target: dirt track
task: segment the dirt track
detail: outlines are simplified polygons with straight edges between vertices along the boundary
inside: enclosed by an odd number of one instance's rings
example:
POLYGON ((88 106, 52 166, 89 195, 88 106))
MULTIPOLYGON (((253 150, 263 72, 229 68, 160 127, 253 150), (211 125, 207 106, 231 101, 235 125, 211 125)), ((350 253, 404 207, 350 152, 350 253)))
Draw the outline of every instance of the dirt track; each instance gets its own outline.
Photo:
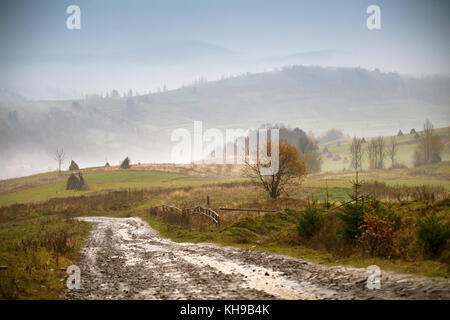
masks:
POLYGON ((365 269, 342 267, 330 267, 308 263, 304 260, 268 253, 209 244, 176 243, 162 238, 144 222, 138 218, 87 217, 79 219, 92 223, 93 229, 86 241, 77 265, 81 268, 81 288, 77 290, 66 290, 64 297, 68 299, 450 299, 450 280, 408 276, 382 272, 381 289, 370 290, 366 288, 366 281, 369 274, 365 269))

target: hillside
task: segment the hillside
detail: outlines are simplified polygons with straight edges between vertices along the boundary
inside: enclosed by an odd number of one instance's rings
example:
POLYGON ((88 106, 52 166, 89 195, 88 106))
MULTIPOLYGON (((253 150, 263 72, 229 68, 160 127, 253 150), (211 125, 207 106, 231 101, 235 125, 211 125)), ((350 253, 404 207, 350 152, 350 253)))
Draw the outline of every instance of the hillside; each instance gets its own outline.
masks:
POLYGON ((7 92, 0 93, 0 142, 3 149, 0 158, 0 165, 3 169, 1 178, 5 178, 47 171, 55 166, 53 155, 57 147, 65 149, 68 157, 75 159, 84 167, 97 165, 106 160, 115 164, 128 155, 136 162, 170 162, 170 151, 173 144, 170 140, 170 133, 177 128, 183 127, 193 130, 193 120, 202 120, 204 128, 254 128, 266 123, 282 123, 318 133, 336 126, 347 133, 364 136, 392 134, 402 128, 420 127, 425 119, 430 119, 436 127, 447 126, 450 121, 448 106, 450 102, 450 78, 411 78, 392 73, 385 73, 357 68, 324 68, 295 66, 278 71, 244 75, 149 95, 120 98, 100 98, 75 101, 29 101, 7 92))
MULTIPOLYGON (((322 172, 340 172, 350 170, 350 151, 351 139, 342 139, 327 143, 319 144, 319 151, 321 152, 322 166, 322 172), (323 153, 325 147, 329 152, 327 153, 323 153)), ((396 162, 404 165, 409 168, 413 168, 413 159, 414 151, 419 143, 414 134, 409 134, 411 127, 408 131, 404 130, 404 135, 399 138, 396 134, 395 136, 398 143, 398 150, 396 158, 396 162)), ((436 133, 441 137, 444 147, 442 157, 442 161, 450 161, 450 127, 444 127, 446 128, 435 129, 436 133)), ((363 156, 363 169, 368 169, 369 166, 367 156, 363 156)), ((386 156, 385 163, 385 167, 390 167, 391 165, 390 161, 386 156)), ((386 145, 388 145, 391 136, 385 136, 386 145)), ((365 136, 365 140, 370 141, 370 137, 365 136)), ((421 131, 416 127, 416 130, 420 135, 421 131)), ((416 170, 420 170, 418 167, 416 170)))

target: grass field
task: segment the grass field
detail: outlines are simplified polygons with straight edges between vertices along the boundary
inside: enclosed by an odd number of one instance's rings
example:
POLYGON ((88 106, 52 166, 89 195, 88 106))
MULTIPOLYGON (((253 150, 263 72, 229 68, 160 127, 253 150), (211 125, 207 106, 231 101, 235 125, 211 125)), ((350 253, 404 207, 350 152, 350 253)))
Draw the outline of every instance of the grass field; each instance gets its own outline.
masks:
POLYGON ((8 266, 8 270, 0 270, 0 298, 13 299, 58 299, 61 292, 65 285, 61 280, 65 274, 65 268, 72 264, 82 244, 82 240, 92 228, 89 224, 72 220, 68 220, 56 215, 48 217, 43 216, 26 224, 9 226, 0 228, 0 265, 8 266))
MULTIPOLYGON (((35 201, 44 201, 51 198, 55 198, 79 196, 107 190, 128 189, 136 189, 157 187, 200 186, 205 185, 231 183, 248 181, 248 179, 239 176, 239 170, 235 169, 231 177, 213 175, 217 170, 216 166, 210 168, 204 165, 201 170, 193 171, 199 175, 194 175, 185 168, 177 171, 186 171, 186 174, 158 171, 154 169, 172 170, 173 168, 163 165, 152 165, 147 168, 143 165, 132 170, 107 170, 103 168, 90 168, 81 170, 88 185, 88 190, 81 191, 65 190, 66 181, 70 173, 66 171, 60 175, 55 172, 46 173, 20 178, 0 181, 0 206, 35 201)), ((428 185, 433 186, 441 186, 450 191, 450 161, 416 168, 404 169, 393 169, 373 170, 361 172, 359 176, 362 181, 379 181, 391 186, 399 185, 412 186, 428 185)), ((354 178, 354 173, 325 173, 309 175, 300 185, 304 188, 324 189, 327 184, 332 196, 330 200, 335 201, 345 200, 351 186, 351 182, 354 178)))
POLYGON ((50 179, 42 181, 41 177, 31 176, 30 181, 26 178, 13 182, 17 186, 22 184, 22 190, 17 191, 0 193, 0 205, 8 205, 16 203, 24 203, 34 201, 42 201, 51 198, 59 198, 64 197, 79 196, 106 190, 129 189, 127 188, 135 189, 159 187, 196 186, 208 184, 223 183, 229 183, 244 180, 237 178, 196 177, 173 173, 153 171, 118 171, 85 172, 83 176, 88 186, 88 190, 78 191, 70 190, 66 190, 66 186, 67 172, 61 178, 55 173, 41 175, 50 179), (29 186, 29 184, 40 180, 42 183, 29 186))

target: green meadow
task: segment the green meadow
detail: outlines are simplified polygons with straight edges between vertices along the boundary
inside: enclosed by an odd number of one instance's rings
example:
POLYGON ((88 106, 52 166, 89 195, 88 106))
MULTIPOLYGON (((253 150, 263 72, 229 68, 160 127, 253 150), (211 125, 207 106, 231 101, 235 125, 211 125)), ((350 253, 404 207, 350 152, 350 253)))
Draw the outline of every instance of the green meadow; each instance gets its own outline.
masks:
MULTIPOLYGON (((79 196, 91 193, 108 190, 127 189, 137 189, 157 187, 199 186, 208 184, 229 183, 244 180, 235 178, 222 178, 196 177, 173 173, 153 171, 126 171, 116 170, 114 171, 92 172, 85 172, 83 176, 88 186, 88 190, 79 191, 71 190, 66 190, 66 185, 67 173, 64 174, 62 178, 47 183, 43 182, 37 185, 29 187, 26 186, 29 181, 25 178, 21 178, 21 184, 25 185, 24 189, 19 191, 0 194, 0 205, 9 205, 17 203, 24 203, 36 201, 43 201, 52 198, 79 196)), ((38 179, 36 176, 30 176, 30 182, 38 179)), ((49 174, 47 173, 42 175, 53 177, 58 173, 49 174)))

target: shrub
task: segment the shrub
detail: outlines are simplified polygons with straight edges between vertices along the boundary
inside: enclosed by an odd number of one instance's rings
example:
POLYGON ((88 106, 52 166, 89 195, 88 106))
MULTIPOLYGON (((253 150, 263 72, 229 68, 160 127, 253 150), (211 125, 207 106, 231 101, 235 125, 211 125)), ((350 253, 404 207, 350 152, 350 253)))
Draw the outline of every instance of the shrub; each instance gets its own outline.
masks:
POLYGON ((442 217, 440 217, 434 213, 430 213, 423 218, 418 220, 417 225, 417 236, 418 242, 422 245, 424 254, 434 257, 438 256, 444 248, 448 239, 450 239, 450 225, 448 222, 444 222, 442 217))
POLYGON ((364 219, 365 213, 372 211, 379 202, 377 201, 372 201, 370 197, 367 196, 365 201, 360 197, 361 187, 364 185, 358 179, 358 172, 356 172, 356 179, 352 181, 353 194, 349 194, 351 201, 344 204, 342 209, 336 215, 343 222, 342 226, 338 229, 337 236, 340 240, 347 242, 353 242, 356 238, 360 236, 362 232, 361 225, 364 219))
POLYGON ((322 213, 320 209, 316 207, 311 207, 306 208, 301 214, 298 220, 298 228, 297 230, 300 237, 303 238, 308 239, 315 235, 320 229, 322 226, 324 221, 322 213))
POLYGON ((432 186, 428 185, 414 186, 409 187, 404 185, 399 185, 389 186, 382 182, 375 181, 371 182, 364 183, 361 188, 361 193, 365 195, 369 195, 374 198, 379 199, 387 199, 389 200, 394 199, 398 201, 409 200, 414 200, 419 201, 426 200, 433 201, 447 198, 447 191, 441 186, 432 186))
POLYGON ((361 225, 362 231, 361 236, 357 238, 359 243, 366 252, 368 252, 371 257, 377 257, 390 258, 400 255, 401 251, 396 242, 399 232, 400 227, 399 216, 389 213, 385 215, 383 210, 382 214, 374 212, 366 214, 361 225))
POLYGON ((343 224, 341 226, 338 230, 337 235, 338 238, 346 242, 351 242, 360 236, 362 232, 361 225, 364 220, 364 216, 367 211, 367 206, 363 203, 349 203, 344 205, 342 211, 337 213, 337 217, 340 218, 343 224))

